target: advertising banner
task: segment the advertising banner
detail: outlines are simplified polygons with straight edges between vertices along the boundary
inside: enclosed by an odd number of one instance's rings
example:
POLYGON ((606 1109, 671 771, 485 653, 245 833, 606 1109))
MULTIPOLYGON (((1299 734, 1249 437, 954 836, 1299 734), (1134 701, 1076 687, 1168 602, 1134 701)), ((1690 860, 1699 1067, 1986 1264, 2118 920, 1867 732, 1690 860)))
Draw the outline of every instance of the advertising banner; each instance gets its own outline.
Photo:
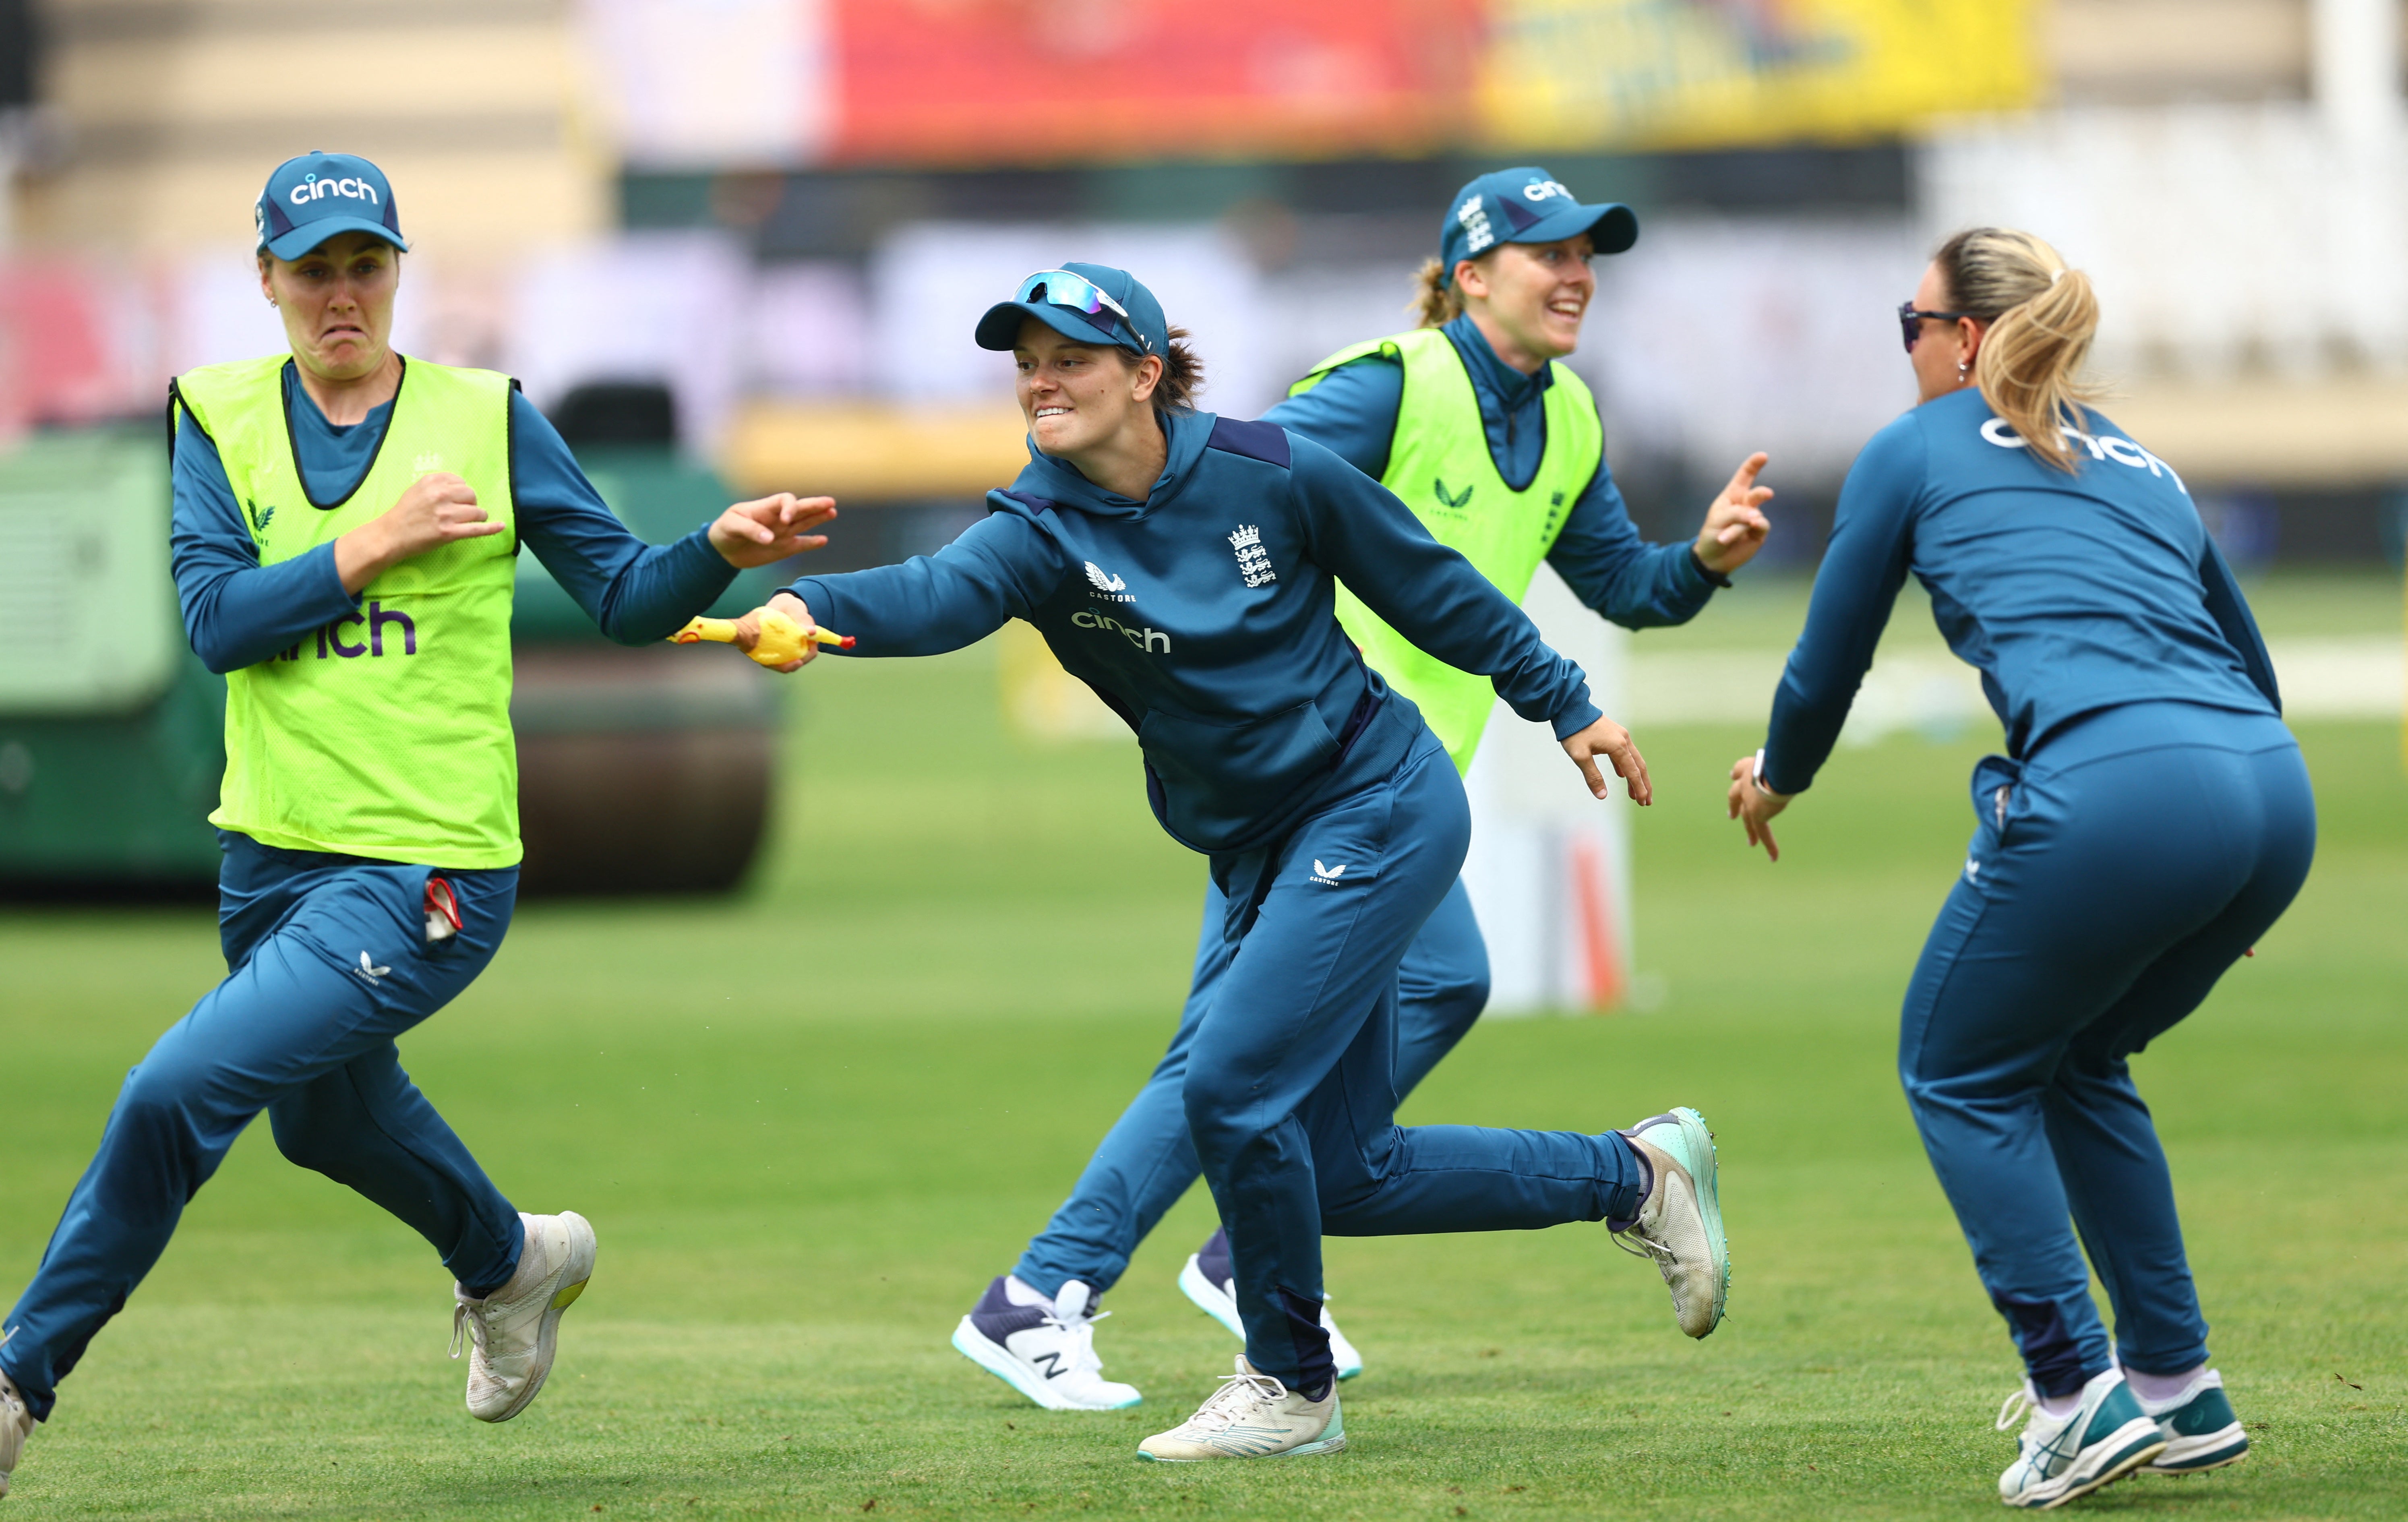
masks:
POLYGON ((1426 151, 1460 136, 1482 7, 1479 0, 1359 0, 1304 6, 1290 0, 834 0, 827 9, 840 108, 828 156, 840 162, 990 165, 1232 156, 1306 158, 1426 151))
POLYGON ((1895 136, 1936 115, 2019 107, 2033 100, 2038 81, 2032 0, 1487 0, 1487 35, 1477 86, 1482 134, 1491 148, 1531 151, 1697 148, 1895 136))
POLYGON ((601 113, 625 162, 652 168, 852 165, 981 167, 1137 163, 1161 158, 1296 161, 1435 153, 1700 148, 1899 136, 1935 115, 2027 105, 2038 89, 2033 0, 580 0, 579 18, 610 108, 601 113))

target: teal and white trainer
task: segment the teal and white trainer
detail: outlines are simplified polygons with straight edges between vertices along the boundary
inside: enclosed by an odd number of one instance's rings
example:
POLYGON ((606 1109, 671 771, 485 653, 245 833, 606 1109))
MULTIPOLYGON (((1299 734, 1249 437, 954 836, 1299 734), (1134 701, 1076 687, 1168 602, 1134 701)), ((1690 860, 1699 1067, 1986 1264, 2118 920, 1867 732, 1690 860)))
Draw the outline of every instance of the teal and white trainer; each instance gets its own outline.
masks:
POLYGON ((2003 1402, 1996 1426, 2005 1431, 2028 1414, 2019 1440, 2019 1457, 2000 1477, 2000 1494, 2004 1504, 2024 1509, 2051 1509, 2100 1488, 2141 1468, 2163 1451, 2167 1442, 2117 1370, 2111 1368, 2085 1384, 2077 1409, 2062 1419, 2047 1416, 2028 1383, 2003 1402))
POLYGON ((1288 1389, 1278 1378, 1257 1372, 1241 1353, 1235 1359, 1236 1371, 1193 1416, 1170 1430, 1149 1437, 1138 1448, 1140 1460, 1168 1462, 1299 1457, 1340 1451, 1346 1446, 1338 1386, 1334 1381, 1320 1401, 1288 1389))
POLYGON ((2177 1475, 2193 1473, 2238 1463, 2247 1457, 2248 1438, 2226 1395, 2220 1371, 2204 1371, 2175 1397, 2159 1402, 2140 1398, 2141 1408, 2156 1424, 2167 1446, 2146 1467, 2146 1472, 2177 1475))
POLYGON ((525 1238, 516 1272, 505 1286, 483 1299, 472 1299, 456 1283, 452 1357, 459 1357, 464 1328, 471 1343, 466 1402, 472 1415, 488 1422, 509 1421, 537 1398, 554 1362, 558 1325, 562 1314, 585 1290, 596 1260, 596 1234, 583 1216, 571 1212, 554 1215, 522 1214, 525 1238))
POLYGON ((1100 1299, 1083 1281, 1065 1281, 1051 1299, 1012 1275, 996 1277, 980 1301, 962 1318, 952 1339, 954 1349, 1041 1407, 1051 1410, 1112 1411, 1141 1403, 1140 1392, 1129 1385, 1105 1380, 1094 1343, 1096 1324, 1111 1314, 1096 1309, 1100 1299))
POLYGON ((1707 1123, 1697 1110, 1684 1106, 1643 1121, 1620 1134, 1643 1152, 1655 1173, 1654 1185, 1635 1222, 1613 1234, 1612 1240, 1626 1251, 1654 1259, 1670 1292, 1680 1329, 1692 1338, 1707 1337, 1725 1316, 1730 1271, 1727 1243, 1719 1205, 1716 1150, 1707 1123))
POLYGON ((0 1499, 7 1494, 11 1475, 21 1457, 23 1445, 36 1423, 22 1396, 7 1374, 0 1371, 0 1499))
MULTIPOLYGON (((1234 1269, 1226 1231, 1218 1229, 1188 1258, 1178 1278, 1178 1285, 1188 1299, 1242 1342, 1246 1335, 1235 1300, 1234 1269)), ((1363 1371, 1363 1357, 1336 1324, 1325 1301, 1320 1317, 1320 1325, 1328 1337, 1338 1380, 1344 1381, 1357 1377, 1363 1371)))

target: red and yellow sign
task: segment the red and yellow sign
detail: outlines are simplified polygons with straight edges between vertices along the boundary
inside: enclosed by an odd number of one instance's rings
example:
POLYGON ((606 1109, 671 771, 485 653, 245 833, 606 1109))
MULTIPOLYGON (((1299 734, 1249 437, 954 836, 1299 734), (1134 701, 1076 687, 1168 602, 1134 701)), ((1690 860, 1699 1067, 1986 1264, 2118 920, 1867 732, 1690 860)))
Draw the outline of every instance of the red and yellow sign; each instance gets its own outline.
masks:
POLYGON ((831 61, 840 105, 826 151, 835 161, 981 165, 1132 160, 1169 156, 1307 158, 1435 150, 1463 136, 1484 6, 1474 0, 838 0, 831 8, 831 61))
POLYGON ((580 12, 610 70, 625 154, 638 164, 1003 165, 1135 163, 1167 158, 1273 160, 1714 147, 1897 136, 1939 114, 2027 105, 2038 92, 2034 0, 717 0, 704 22, 676 0, 587 0, 580 12))
POLYGON ((1487 31, 1477 90, 1482 139, 1503 150, 1690 148, 1893 136, 1936 115, 2028 105, 2039 83, 2029 0, 1487 0, 1487 31))

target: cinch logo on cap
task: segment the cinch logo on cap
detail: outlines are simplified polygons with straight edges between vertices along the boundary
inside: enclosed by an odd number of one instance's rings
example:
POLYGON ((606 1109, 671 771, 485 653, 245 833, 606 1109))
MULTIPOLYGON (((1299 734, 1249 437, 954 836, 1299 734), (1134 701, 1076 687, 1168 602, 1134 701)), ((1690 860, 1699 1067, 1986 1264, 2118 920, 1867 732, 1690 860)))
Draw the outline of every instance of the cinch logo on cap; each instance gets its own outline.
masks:
POLYGON ((270 176, 253 214, 261 247, 280 258, 296 258, 330 237, 344 231, 366 231, 405 251, 390 184, 377 165, 357 155, 315 151, 284 161, 270 176))
POLYGON ((382 205, 374 187, 364 178, 322 179, 313 173, 288 193, 287 199, 296 208, 332 194, 349 198, 363 199, 371 205, 382 205))

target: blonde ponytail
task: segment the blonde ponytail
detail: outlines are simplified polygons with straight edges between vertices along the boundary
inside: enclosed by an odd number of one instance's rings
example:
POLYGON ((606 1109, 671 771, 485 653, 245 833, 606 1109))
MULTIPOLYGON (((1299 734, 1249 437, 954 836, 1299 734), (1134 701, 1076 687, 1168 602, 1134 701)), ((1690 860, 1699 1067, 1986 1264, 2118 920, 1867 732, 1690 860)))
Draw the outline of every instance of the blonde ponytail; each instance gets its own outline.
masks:
POLYGON ((1414 297, 1406 307, 1407 311, 1417 316, 1420 328, 1439 327, 1463 314, 1464 307, 1461 293, 1455 285, 1450 268, 1435 256, 1426 260, 1414 278, 1414 297))
POLYGON ((1934 258, 1948 294, 1948 308, 1988 322, 1973 374, 1986 403, 2046 465, 2071 474, 2077 456, 2060 428, 2084 426, 2079 405, 2096 399, 2100 391, 2079 376, 2098 327, 2099 310, 2095 292, 2086 273, 2069 268, 2057 251, 2041 238, 2017 231, 1981 227, 1959 233, 1943 244, 1934 258))

